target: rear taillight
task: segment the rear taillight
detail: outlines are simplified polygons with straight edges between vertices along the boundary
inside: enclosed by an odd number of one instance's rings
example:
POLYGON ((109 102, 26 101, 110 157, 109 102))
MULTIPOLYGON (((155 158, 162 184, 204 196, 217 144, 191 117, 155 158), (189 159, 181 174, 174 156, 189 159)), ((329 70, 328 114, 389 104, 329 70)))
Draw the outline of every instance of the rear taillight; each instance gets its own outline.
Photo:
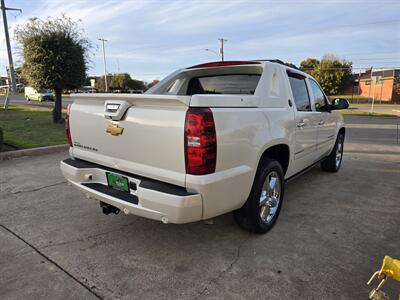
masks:
POLYGON ((68 139, 68 141, 71 147, 73 146, 71 135, 70 126, 70 111, 71 105, 70 103, 67 107, 66 118, 66 132, 68 139))
POLYGON ((186 114, 185 129, 185 151, 186 173, 194 175, 204 175, 214 173, 216 168, 217 148, 215 125, 212 112, 209 108, 199 108, 193 107, 188 109, 186 114))

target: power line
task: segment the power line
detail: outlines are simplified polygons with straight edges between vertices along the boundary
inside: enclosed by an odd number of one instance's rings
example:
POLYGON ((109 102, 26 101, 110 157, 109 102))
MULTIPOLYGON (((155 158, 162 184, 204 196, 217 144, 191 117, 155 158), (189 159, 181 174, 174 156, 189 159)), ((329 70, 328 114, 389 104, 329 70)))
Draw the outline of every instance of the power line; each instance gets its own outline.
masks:
POLYGON ((399 57, 382 58, 364 58, 350 59, 348 59, 352 61, 365 60, 375 61, 380 60, 386 60, 391 59, 389 60, 396 59, 400 59, 400 55, 399 57))
MULTIPOLYGON (((349 70, 347 69, 367 70, 372 68, 376 70, 377 69, 400 69, 400 66, 394 67, 388 67, 384 66, 386 67, 362 67, 358 68, 352 67, 346 67, 328 68, 318 69, 319 70, 325 71, 326 70, 349 70)), ((313 70, 318 68, 304 68, 300 70, 306 70, 308 71, 313 70)))
MULTIPOLYGON (((374 62, 376 63, 377 61, 371 61, 367 62, 357 62, 353 64, 359 65, 368 64, 372 64, 374 62)), ((400 60, 396 61, 390 61, 382 62, 377 62, 383 64, 384 63, 388 63, 393 64, 391 63, 395 64, 400 63, 400 60)))

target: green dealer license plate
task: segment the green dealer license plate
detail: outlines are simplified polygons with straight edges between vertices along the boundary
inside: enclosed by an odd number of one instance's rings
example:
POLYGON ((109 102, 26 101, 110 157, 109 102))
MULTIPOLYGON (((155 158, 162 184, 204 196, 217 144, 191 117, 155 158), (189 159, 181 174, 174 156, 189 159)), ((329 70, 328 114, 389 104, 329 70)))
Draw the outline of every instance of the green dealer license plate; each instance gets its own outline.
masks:
POLYGON ((107 178, 108 186, 114 189, 126 192, 129 192, 129 181, 127 177, 122 176, 115 174, 107 172, 106 174, 107 178))

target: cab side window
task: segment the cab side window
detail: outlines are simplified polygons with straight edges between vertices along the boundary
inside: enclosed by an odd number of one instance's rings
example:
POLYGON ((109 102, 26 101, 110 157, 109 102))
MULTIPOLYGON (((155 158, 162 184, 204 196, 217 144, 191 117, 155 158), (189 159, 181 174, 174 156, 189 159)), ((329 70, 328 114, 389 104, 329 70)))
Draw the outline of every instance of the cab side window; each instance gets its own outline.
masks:
POLYGON ((310 78, 309 80, 310 84, 313 94, 313 100, 315 107, 315 109, 318 111, 322 109, 320 108, 326 107, 328 103, 326 98, 318 84, 312 79, 310 78))
POLYGON ((297 110, 298 111, 311 111, 311 109, 310 98, 305 79, 305 77, 301 75, 296 73, 288 72, 288 75, 291 88, 297 110))

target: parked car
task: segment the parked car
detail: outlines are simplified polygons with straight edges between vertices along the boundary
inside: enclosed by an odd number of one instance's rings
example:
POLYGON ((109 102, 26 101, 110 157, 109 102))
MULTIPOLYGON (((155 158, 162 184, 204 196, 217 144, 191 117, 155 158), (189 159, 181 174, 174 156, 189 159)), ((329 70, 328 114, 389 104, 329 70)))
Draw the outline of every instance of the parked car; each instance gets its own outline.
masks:
POLYGON ((177 71, 143 94, 100 94, 72 95, 74 102, 69 106, 67 116, 67 132, 70 145, 70 158, 61 162, 61 169, 66 179, 89 198, 98 200, 105 214, 123 212, 169 223, 185 223, 208 219, 232 211, 239 225, 253 232, 265 233, 276 223, 283 201, 285 182, 319 162, 323 170, 336 173, 341 167, 345 134, 344 118, 335 110, 347 108, 349 104, 346 99, 336 99, 331 103, 316 80, 307 74, 277 61, 227 61, 201 64, 177 71))
POLYGON ((43 89, 37 90, 31 87, 25 87, 25 98, 27 101, 34 100, 41 102, 43 101, 47 101, 49 100, 54 101, 54 96, 51 90, 47 89, 43 89))
POLYGON ((21 83, 17 83, 19 84, 16 84, 17 92, 21 93, 24 92, 25 88, 25 85, 21 83))
POLYGON ((130 93, 137 94, 142 94, 145 92, 142 90, 135 89, 137 90, 131 90, 127 91, 130 93))
MULTIPOLYGON (((10 87, 7 83, 6 85, 1 85, 0 88, 0 93, 5 94, 9 92, 10 87)), ((16 83, 16 88, 19 93, 23 92, 25 87, 24 84, 20 83, 18 83, 17 85, 16 83)))
POLYGON ((83 86, 77 90, 77 93, 96 93, 97 91, 98 90, 94 87, 90 86, 83 86))

